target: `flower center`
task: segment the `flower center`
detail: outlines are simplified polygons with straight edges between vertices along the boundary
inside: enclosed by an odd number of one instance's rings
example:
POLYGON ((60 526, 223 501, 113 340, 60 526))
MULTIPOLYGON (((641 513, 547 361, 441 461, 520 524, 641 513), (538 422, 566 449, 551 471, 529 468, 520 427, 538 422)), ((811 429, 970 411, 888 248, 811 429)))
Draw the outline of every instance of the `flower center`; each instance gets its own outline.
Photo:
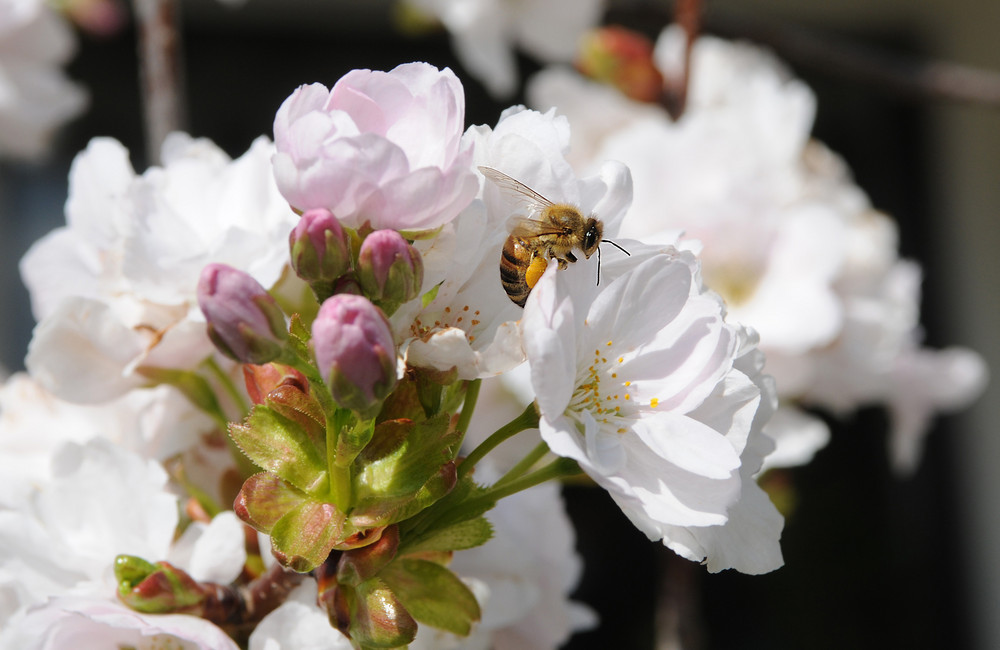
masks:
POLYGON ((431 323, 424 322, 420 316, 416 317, 411 327, 411 331, 415 337, 426 341, 434 332, 451 327, 459 328, 466 332, 470 343, 474 341, 476 337, 472 332, 481 324, 480 315, 480 310, 471 308, 468 304, 456 309, 448 306, 438 313, 438 317, 431 323))
MULTIPOLYGON (((622 434, 627 432, 631 425, 630 421, 636 418, 638 410, 644 405, 638 403, 634 396, 635 384, 621 376, 622 366, 632 353, 617 354, 613 347, 614 342, 609 339, 603 347, 595 349, 592 362, 578 374, 575 390, 569 406, 570 413, 578 413, 585 410, 590 412, 600 425, 607 430, 622 434)), ((658 407, 659 400, 654 397, 648 401, 649 408, 658 407)))

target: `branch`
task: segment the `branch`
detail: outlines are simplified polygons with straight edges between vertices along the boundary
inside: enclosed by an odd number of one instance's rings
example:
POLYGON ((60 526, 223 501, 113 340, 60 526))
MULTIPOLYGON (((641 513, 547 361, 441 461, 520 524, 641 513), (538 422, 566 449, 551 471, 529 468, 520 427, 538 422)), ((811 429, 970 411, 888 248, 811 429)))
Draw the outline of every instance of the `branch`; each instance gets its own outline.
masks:
POLYGON ((905 96, 921 100, 925 99, 946 100, 1000 107, 1000 74, 994 71, 943 61, 908 57, 847 41, 819 35, 801 27, 741 18, 737 19, 714 14, 707 23, 711 30, 729 38, 746 38, 772 47, 781 57, 794 64, 874 86, 905 96))
POLYGON ((176 0, 134 0, 134 8, 137 21, 140 74, 143 97, 145 132, 148 163, 154 164, 160 161, 160 150, 164 139, 169 132, 184 129, 184 106, 181 60, 181 43, 179 35, 179 6, 176 0))

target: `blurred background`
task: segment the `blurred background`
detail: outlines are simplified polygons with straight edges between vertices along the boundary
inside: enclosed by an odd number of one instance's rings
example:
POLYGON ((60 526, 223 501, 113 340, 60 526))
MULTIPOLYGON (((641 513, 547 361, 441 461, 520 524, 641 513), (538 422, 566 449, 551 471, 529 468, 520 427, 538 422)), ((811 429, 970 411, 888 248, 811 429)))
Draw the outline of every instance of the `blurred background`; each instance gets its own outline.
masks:
MULTIPOLYGON (((653 648, 658 573, 665 570, 690 603, 691 648, 1000 648, 1000 435, 1000 382, 994 381, 980 401, 961 414, 938 420, 917 473, 906 480, 891 475, 886 452, 887 417, 878 408, 862 411, 848 421, 831 421, 833 440, 809 465, 784 472, 778 479, 793 487, 795 505, 783 532, 785 567, 767 576, 709 575, 701 568, 676 559, 636 531, 603 493, 573 486, 566 491, 586 569, 576 596, 597 610, 604 625, 572 639, 569 648, 653 648)), ((809 54, 796 40, 873 50, 913 61, 941 60, 1000 71, 1000 3, 971 0, 840 0, 710 0, 706 5, 705 31, 769 44, 818 95, 818 113, 814 135, 844 157, 875 206, 893 216, 900 224, 902 256, 920 261, 924 269, 922 317, 928 346, 963 345, 980 352, 993 370, 1000 367, 1000 122, 998 107, 911 96, 809 54)), ((212 139, 230 154, 238 157, 258 134, 270 135, 275 110, 297 85, 315 81, 330 85, 351 68, 390 69, 400 63, 421 60, 456 70, 466 86, 468 124, 494 124, 504 106, 524 101, 522 95, 498 103, 461 67, 444 32, 403 33, 390 0, 250 0, 238 7, 207 0, 182 2, 183 50, 189 132, 212 139)), ((33 323, 16 264, 33 240, 62 223, 68 170, 73 156, 96 135, 114 136, 131 150, 133 165, 141 172, 149 163, 143 141, 134 26, 130 23, 110 36, 81 35, 78 53, 68 66, 69 75, 89 89, 90 109, 60 132, 52 155, 40 163, 0 162, 0 341, 0 360, 8 372, 20 370, 33 323)), ((655 36, 670 16, 669 3, 619 1, 610 3, 609 17, 655 36)), ((524 56, 518 60, 524 78, 540 66, 524 56)))

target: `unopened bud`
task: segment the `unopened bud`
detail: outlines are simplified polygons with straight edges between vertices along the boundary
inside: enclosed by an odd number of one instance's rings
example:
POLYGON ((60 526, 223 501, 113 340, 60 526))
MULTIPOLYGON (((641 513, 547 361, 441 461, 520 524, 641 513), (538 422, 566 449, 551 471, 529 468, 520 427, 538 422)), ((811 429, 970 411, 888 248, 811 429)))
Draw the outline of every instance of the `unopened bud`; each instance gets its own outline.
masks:
POLYGON ((206 318, 209 336, 217 348, 229 357, 244 363, 264 364, 279 356, 288 337, 283 313, 275 301, 258 282, 246 273, 223 264, 210 264, 202 271, 197 290, 199 305, 206 318))
POLYGON ((357 273, 359 282, 366 296, 390 314, 400 305, 418 296, 423 282, 423 264, 419 252, 413 247, 395 230, 379 230, 368 235, 362 243, 359 252, 357 273))
POLYGON ((327 209, 313 209, 304 213, 290 234, 289 241, 291 265, 297 274, 306 281, 312 283, 319 281, 328 282, 334 281, 350 269, 350 259, 348 239, 338 220, 327 209))
POLYGON ((367 413, 387 396, 396 384, 396 360, 395 347, 389 323, 381 310, 364 297, 348 294, 338 294, 326 300, 322 305, 312 327, 312 338, 318 369, 338 404, 360 413, 367 413))
POLYGON ((653 59, 653 45, 644 35, 616 26, 609 26, 591 31, 582 39, 579 57, 576 64, 579 70, 588 77, 615 87, 629 98, 644 102, 657 102, 663 91, 664 80, 653 59))
POLYGON ((118 596, 126 605, 138 611, 149 613, 165 613, 189 611, 201 604, 207 598, 204 589, 185 572, 165 562, 150 563, 138 557, 126 555, 120 555, 115 558, 114 569, 118 585, 118 596))
POLYGON ((304 392, 308 393, 308 381, 302 373, 292 367, 282 364, 273 363, 264 365, 244 364, 243 369, 245 384, 248 394, 254 404, 262 404, 269 393, 282 386, 293 386, 304 392))

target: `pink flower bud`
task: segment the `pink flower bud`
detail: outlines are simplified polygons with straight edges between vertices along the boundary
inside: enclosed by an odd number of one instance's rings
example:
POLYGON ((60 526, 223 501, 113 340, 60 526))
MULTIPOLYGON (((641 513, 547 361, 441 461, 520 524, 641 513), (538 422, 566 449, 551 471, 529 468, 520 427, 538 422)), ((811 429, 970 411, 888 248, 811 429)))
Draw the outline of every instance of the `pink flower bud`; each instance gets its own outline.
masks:
POLYGON ((359 253, 357 273, 358 280, 365 294, 390 314, 401 304, 418 296, 423 282, 423 264, 419 252, 408 243, 399 233, 393 230, 379 230, 370 234, 362 243, 359 253))
POLYGON ((209 264, 203 270, 198 284, 197 293, 199 305, 206 318, 209 337, 220 351, 232 358, 243 363, 263 364, 275 359, 280 355, 288 336, 283 313, 275 301, 257 281, 247 274, 224 264, 209 264))
POLYGON ((394 388, 396 381, 396 361, 395 346, 389 324, 382 311, 364 297, 348 294, 338 294, 326 300, 322 305, 312 327, 312 337, 318 369, 338 404, 358 412, 366 413, 379 404, 394 388))
POLYGON ((337 219, 326 209, 313 209, 304 213, 289 237, 292 267, 299 276, 308 282, 325 281, 334 281, 350 269, 350 257, 347 237, 337 219))

